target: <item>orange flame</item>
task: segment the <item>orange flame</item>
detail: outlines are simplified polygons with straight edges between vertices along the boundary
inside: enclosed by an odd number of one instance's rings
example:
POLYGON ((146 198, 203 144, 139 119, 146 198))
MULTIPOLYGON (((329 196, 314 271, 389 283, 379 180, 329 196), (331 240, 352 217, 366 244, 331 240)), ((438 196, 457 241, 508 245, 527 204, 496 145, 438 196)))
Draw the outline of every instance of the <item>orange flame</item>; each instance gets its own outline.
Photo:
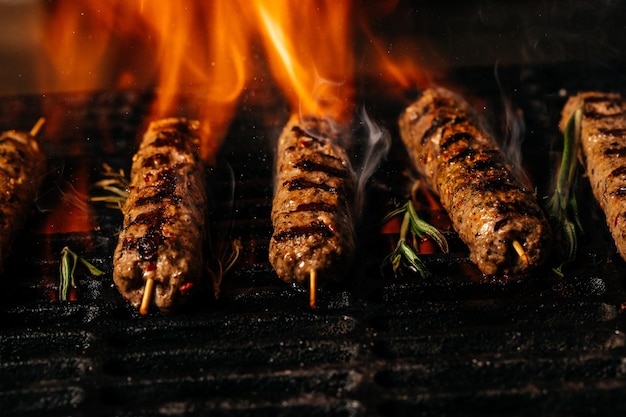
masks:
POLYGON ((209 159, 218 147, 249 73, 248 54, 249 25, 245 21, 246 2, 237 0, 187 1, 110 0, 104 3, 97 0, 73 0, 54 2, 45 39, 49 58, 53 71, 46 72, 43 78, 48 90, 66 91, 89 90, 100 88, 148 88, 155 86, 158 93, 150 117, 158 118, 181 115, 201 119, 205 128, 203 155, 209 159), (200 100, 196 109, 185 108, 180 104, 181 94, 191 93, 200 100))
POLYGON ((345 0, 304 1, 275 0, 271 1, 255 0, 253 5, 258 22, 260 33, 274 77, 286 96, 292 112, 330 118, 340 122, 346 120, 353 105, 353 74, 354 66, 351 34, 352 2, 345 0))
MULTIPOLYGON (((205 128, 223 127, 231 117, 238 98, 244 87, 249 71, 247 59, 248 53, 248 27, 245 23, 245 2, 230 0, 221 0, 212 2, 200 1, 191 2, 169 1, 156 1, 140 2, 140 15, 155 35, 157 45, 155 60, 158 76, 157 84, 159 93, 153 113, 155 117, 162 118, 176 113, 177 99, 180 93, 190 92, 201 97, 201 102, 197 117, 204 122, 205 128)), ((214 131, 210 140, 203 145, 205 155, 213 154, 221 137, 216 137, 214 131)), ((222 135, 226 129, 220 129, 222 135)))

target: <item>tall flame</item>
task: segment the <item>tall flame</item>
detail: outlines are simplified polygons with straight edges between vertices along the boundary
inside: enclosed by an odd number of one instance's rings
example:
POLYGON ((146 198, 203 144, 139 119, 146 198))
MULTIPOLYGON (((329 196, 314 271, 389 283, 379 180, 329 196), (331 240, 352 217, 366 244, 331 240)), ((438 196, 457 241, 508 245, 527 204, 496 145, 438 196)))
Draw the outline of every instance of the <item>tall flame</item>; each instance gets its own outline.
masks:
POLYGON ((352 108, 354 97, 354 64, 352 38, 352 2, 347 0, 300 1, 278 0, 272 1, 254 0, 253 5, 258 22, 260 35, 263 42, 274 77, 286 96, 293 113, 300 112, 311 115, 329 118, 338 121, 345 121, 352 108))
POLYGON ((249 73, 248 57, 249 24, 245 23, 246 2, 241 0, 186 1, 109 0, 104 2, 96 0, 72 0, 53 3, 46 39, 48 55, 54 71, 44 79, 54 90, 69 91, 117 87, 147 88, 155 86, 158 93, 150 117, 160 118, 179 114, 179 95, 190 92, 201 100, 198 108, 185 116, 199 118, 206 128, 203 155, 209 158, 218 146, 249 73))

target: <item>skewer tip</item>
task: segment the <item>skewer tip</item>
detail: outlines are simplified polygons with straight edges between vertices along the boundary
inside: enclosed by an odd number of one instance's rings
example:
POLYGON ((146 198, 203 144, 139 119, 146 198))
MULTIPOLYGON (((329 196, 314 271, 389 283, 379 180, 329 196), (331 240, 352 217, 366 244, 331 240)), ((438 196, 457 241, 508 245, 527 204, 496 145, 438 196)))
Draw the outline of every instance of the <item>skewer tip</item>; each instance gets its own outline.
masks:
POLYGON ((29 133, 31 137, 36 137, 44 124, 46 120, 45 117, 40 117, 35 124, 31 129, 29 133))
POLYGON ((154 286, 154 279, 150 275, 146 280, 144 291, 141 303, 139 309, 139 313, 142 315, 146 315, 149 309, 152 297, 154 286))
POLYGON ((310 271, 310 293, 309 306, 312 310, 316 308, 317 300, 317 285, 316 283, 317 273, 314 269, 310 271))
POLYGON ((513 247, 517 253, 524 264, 527 265, 530 263, 528 257, 523 248, 523 247, 519 241, 515 240, 514 240, 512 244, 513 247))

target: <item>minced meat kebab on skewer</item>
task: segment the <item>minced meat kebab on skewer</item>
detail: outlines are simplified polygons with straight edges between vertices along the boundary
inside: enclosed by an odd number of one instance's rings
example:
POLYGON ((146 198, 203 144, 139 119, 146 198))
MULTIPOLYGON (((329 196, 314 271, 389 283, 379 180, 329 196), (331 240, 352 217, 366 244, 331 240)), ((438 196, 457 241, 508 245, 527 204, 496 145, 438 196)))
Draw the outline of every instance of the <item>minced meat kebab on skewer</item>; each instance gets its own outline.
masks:
POLYGON ((405 110, 399 120, 401 136, 417 169, 431 187, 439 196, 442 205, 447 212, 456 231, 469 248, 471 261, 485 274, 517 274, 539 265, 547 258, 551 237, 549 224, 532 192, 528 191, 515 177, 507 163, 503 154, 491 137, 480 128, 477 114, 462 97, 445 89, 434 88, 425 90, 418 99, 405 110))
POLYGON ((277 144, 275 191, 271 215, 274 231, 270 241, 269 254, 270 261, 280 278, 287 283, 305 284, 309 282, 311 289, 311 307, 315 307, 316 276, 327 282, 340 281, 355 251, 351 210, 355 189, 355 178, 345 151, 340 143, 341 135, 333 131, 329 122, 313 117, 302 119, 294 115, 282 131, 277 144))
POLYGON ((133 159, 128 196, 122 207, 124 223, 114 255, 114 281, 120 293, 144 314, 148 311, 154 292, 154 302, 161 311, 168 312, 182 305, 200 290, 205 265, 203 251, 206 234, 207 195, 205 185, 205 168, 199 157, 199 122, 180 118, 169 118, 151 122, 133 159))
POLYGON ((35 202, 38 190, 45 173, 46 165, 46 158, 35 138, 46 119, 40 118, 30 132, 21 132, 14 130, 5 131, 0 134, 0 199, 1 203, 0 214, 0 274, 3 269, 4 262, 8 255, 12 244, 25 222, 35 202))
POLYGON ((583 92, 569 98, 563 109, 560 125, 562 131, 565 131, 567 124, 577 110, 581 108, 580 121, 580 148, 593 193, 605 214, 607 223, 618 251, 622 258, 626 260, 626 101, 620 94, 599 92, 583 92))

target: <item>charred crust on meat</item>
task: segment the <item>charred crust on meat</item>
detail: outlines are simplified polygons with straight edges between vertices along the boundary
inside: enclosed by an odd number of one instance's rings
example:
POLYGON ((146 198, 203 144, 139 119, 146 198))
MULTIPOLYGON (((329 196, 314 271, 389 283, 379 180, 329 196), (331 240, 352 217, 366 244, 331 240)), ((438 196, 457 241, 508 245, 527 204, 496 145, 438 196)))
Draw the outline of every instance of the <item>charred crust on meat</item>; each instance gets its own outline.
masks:
POLYGON ((468 142, 475 138, 470 133, 464 132, 459 132, 453 134, 446 137, 441 141, 440 146, 441 150, 444 151, 448 148, 455 143, 462 141, 468 142))
POLYGON ((348 172, 344 169, 340 169, 332 167, 322 164, 306 159, 302 160, 293 164, 294 167, 306 172, 315 172, 313 171, 323 172, 331 176, 332 176, 344 179, 348 177, 348 172))
POLYGON ((626 128, 610 128, 602 127, 597 130, 601 133, 610 136, 614 136, 621 137, 626 136, 626 128))
POLYGON ((615 177, 626 175, 626 166, 620 166, 612 171, 609 176, 614 178, 615 177))
POLYGON ((309 203, 304 203, 298 205, 295 211, 312 211, 325 212, 329 212, 333 213, 337 211, 337 207, 335 205, 329 204, 325 202, 311 202, 309 203))
POLYGON ((313 182, 304 178, 297 178, 289 180, 283 182, 283 187, 286 187, 289 191, 300 190, 311 188, 315 188, 319 189, 335 194, 337 193, 337 188, 333 187, 326 184, 313 182))
POLYGON ((150 145, 154 147, 170 147, 181 150, 185 148, 188 144, 188 136, 190 133, 187 124, 177 124, 173 126, 176 130, 163 130, 158 133, 156 138, 150 145))
POLYGON ((609 118, 623 115, 624 113, 622 101, 620 97, 602 95, 600 96, 588 96, 584 98, 584 117, 591 119, 598 119, 609 118))
POLYGON ((454 118, 452 116, 446 115, 441 116, 437 115, 432 119, 431 126, 425 131, 423 136, 421 140, 423 144, 443 126, 449 123, 454 118))
POLYGON ((625 156, 626 156, 626 148, 624 147, 620 147, 618 148, 611 148, 604 150, 604 154, 607 156, 615 156, 621 158, 625 156))
POLYGON ((325 238, 333 237, 335 234, 330 226, 321 221, 314 221, 307 225, 295 226, 283 231, 274 234, 273 239, 278 242, 293 239, 297 237, 316 235, 325 238))
POLYGON ((181 196, 175 195, 177 184, 184 180, 184 179, 180 171, 182 167, 182 164, 176 164, 171 168, 167 168, 157 174, 155 184, 149 187, 157 191, 153 195, 144 197, 138 198, 135 203, 138 206, 143 206, 149 204, 156 204, 166 199, 177 204, 181 200, 181 196))
POLYGON ((454 163, 466 158, 471 158, 473 157, 475 153, 473 149, 469 147, 468 147, 461 150, 455 155, 451 156, 448 160, 449 163, 454 163))

